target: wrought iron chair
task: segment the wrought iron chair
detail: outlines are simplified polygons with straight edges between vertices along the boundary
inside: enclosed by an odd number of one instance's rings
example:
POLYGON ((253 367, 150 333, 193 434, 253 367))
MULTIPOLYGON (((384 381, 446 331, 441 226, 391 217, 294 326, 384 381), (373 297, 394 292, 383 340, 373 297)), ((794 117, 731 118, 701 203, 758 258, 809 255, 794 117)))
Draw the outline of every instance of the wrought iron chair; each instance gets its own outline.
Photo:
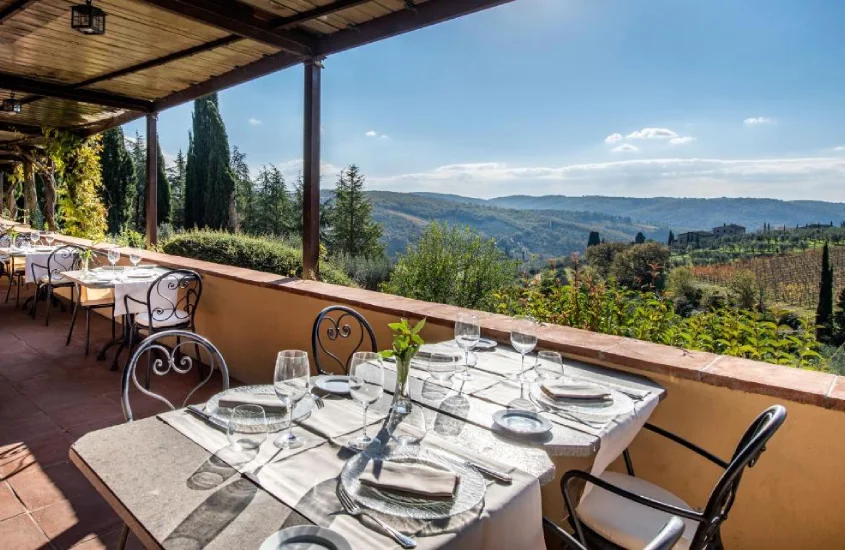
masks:
POLYGON ((374 332, 367 320, 358 312, 348 307, 336 305, 327 307, 318 314, 312 329, 312 350, 315 364, 319 374, 332 374, 324 368, 321 358, 322 353, 332 360, 342 369, 344 373, 348 373, 349 363, 354 353, 360 350, 366 336, 370 340, 371 350, 377 353, 378 349, 374 332), (347 340, 358 335, 358 341, 347 355, 345 360, 341 360, 338 355, 328 349, 324 337, 330 342, 338 342, 338 339, 347 340), (353 330, 350 321, 357 324, 357 330, 353 330))
POLYGON ((73 245, 64 245, 53 251, 48 257, 46 265, 38 264, 33 261, 30 265, 32 280, 36 282, 35 298, 33 299, 30 314, 35 319, 37 315, 37 305, 41 296, 45 295, 47 306, 45 325, 49 326, 51 306, 53 299, 53 291, 57 288, 70 288, 71 292, 70 300, 73 304, 76 284, 60 274, 66 271, 71 271, 79 269, 80 257, 83 248, 73 245))
POLYGON ((136 335, 146 332, 150 335, 166 330, 181 329, 195 332, 195 316, 202 292, 202 280, 200 275, 194 271, 185 269, 175 269, 162 274, 148 288, 145 301, 141 301, 127 295, 123 301, 127 312, 138 311, 132 314, 129 323, 129 349, 132 349, 136 335))
MULTIPOLYGON (((684 532, 685 526, 682 520, 676 516, 672 516, 669 520, 656 535, 642 550, 672 550, 681 538, 684 532)), ((552 533, 561 540, 561 548, 565 548, 569 550, 590 550, 567 532, 562 529, 544 516, 543 523, 547 531, 552 533)))
MULTIPOLYGON (((123 372, 121 401, 126 422, 134 421, 130 400, 130 390, 132 385, 142 394, 162 402, 172 410, 176 410, 174 404, 165 397, 151 391, 137 379, 137 367, 142 356, 146 354, 157 356, 151 361, 151 371, 158 376, 164 376, 172 372, 179 375, 190 373, 195 362, 199 366, 202 361, 199 349, 204 349, 207 355, 206 359, 207 373, 200 381, 185 397, 179 406, 184 408, 195 392, 208 383, 217 368, 220 370, 223 390, 229 389, 229 377, 227 365, 220 351, 206 338, 185 330, 167 330, 151 335, 142 341, 130 358, 123 372), (181 347, 189 344, 194 346, 197 356, 191 357, 182 353, 181 347), (163 342, 169 339, 175 339, 177 343, 174 347, 168 347, 163 342)), ((130 528, 124 524, 119 543, 119 549, 125 548, 130 528)))
MULTIPOLYGON (((91 291, 76 287, 76 299, 73 303, 73 308, 71 321, 65 346, 69 346, 72 338, 78 313, 80 309, 84 310, 86 327, 85 338, 85 356, 89 356, 90 346, 90 319, 92 310, 109 308, 114 309, 114 301, 113 296, 102 297, 90 296, 91 291)), ((109 264, 106 254, 95 249, 91 249, 92 255, 90 268, 104 267, 109 264)), ((116 322, 113 314, 111 317, 111 324, 112 338, 114 338, 116 333, 116 322)), ((73 292, 71 297, 73 301, 73 292)))
POLYGON ((561 481, 561 488, 570 521, 581 543, 598 548, 639 548, 647 536, 672 515, 682 518, 687 527, 678 547, 693 550, 723 549, 719 527, 727 520, 745 469, 754 466, 766 448, 767 443, 785 421, 787 414, 783 406, 775 405, 765 410, 754 420, 740 440, 729 463, 676 435, 651 424, 645 424, 647 429, 693 451, 724 469, 712 492, 703 511, 699 512, 665 489, 635 477, 629 453, 625 451, 625 459, 628 475, 605 471, 600 478, 581 471, 572 470, 565 473, 561 481), (570 482, 577 479, 593 484, 592 490, 577 505, 570 490, 570 482))
MULTIPOLYGON (((5 303, 8 303, 12 286, 16 286, 16 307, 20 306, 20 291, 25 275, 25 265, 23 261, 17 260, 10 255, 3 260, 4 268, 8 278, 8 284, 5 303)), ((6 234, 0 236, 0 248, 8 248, 14 245, 20 247, 27 237, 19 234, 14 243, 12 243, 10 235, 6 234)))

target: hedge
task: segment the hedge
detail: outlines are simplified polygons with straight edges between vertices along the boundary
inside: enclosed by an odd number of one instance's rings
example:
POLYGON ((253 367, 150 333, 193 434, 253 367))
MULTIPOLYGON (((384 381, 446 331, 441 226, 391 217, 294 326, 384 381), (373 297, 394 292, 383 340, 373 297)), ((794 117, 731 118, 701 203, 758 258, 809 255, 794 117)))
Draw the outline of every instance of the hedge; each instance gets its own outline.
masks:
MULTIPOLYGON (((210 230, 196 230, 176 234, 158 246, 164 253, 229 265, 288 276, 302 277, 302 257, 301 250, 282 240, 264 237, 256 237, 210 230)), ((329 262, 320 261, 320 279, 325 282, 347 286, 355 286, 350 278, 341 270, 329 262)))

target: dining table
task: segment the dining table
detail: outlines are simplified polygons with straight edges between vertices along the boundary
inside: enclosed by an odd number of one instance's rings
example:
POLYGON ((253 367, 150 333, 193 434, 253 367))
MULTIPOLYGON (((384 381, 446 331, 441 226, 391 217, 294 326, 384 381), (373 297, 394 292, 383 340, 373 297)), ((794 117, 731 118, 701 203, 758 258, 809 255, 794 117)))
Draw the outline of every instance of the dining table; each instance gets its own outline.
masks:
MULTIPOLYGON (((362 410, 348 398, 313 390, 320 398, 308 396, 300 404, 309 410, 293 427, 305 444, 295 449, 278 450, 269 438, 252 454, 234 451, 223 427, 210 416, 216 398, 192 411, 184 408, 86 434, 71 446, 71 459, 147 548, 259 548, 271 534, 291 526, 314 525, 338 531, 357 550, 401 547, 370 520, 350 516, 337 495, 339 483, 356 454, 345 445, 362 432, 362 410)), ((495 414, 513 409, 514 403, 538 403, 539 380, 515 383, 511 376, 520 369, 520 355, 500 342, 493 351, 473 351, 472 380, 453 378, 441 381, 431 376, 424 361, 412 363, 408 379, 414 407, 426 417, 418 447, 478 466, 478 472, 493 471, 511 477, 509 484, 494 476, 484 476, 484 494, 480 504, 453 517, 427 521, 379 510, 368 510, 403 533, 416 537, 418 548, 457 549, 544 548, 541 519, 545 513, 560 521, 563 509, 556 482, 566 469, 580 468, 598 475, 623 453, 667 393, 663 387, 645 377, 564 358, 563 376, 568 380, 595 384, 612 392, 614 405, 623 404, 616 414, 583 416, 538 407, 539 414, 550 421, 550 429, 542 435, 526 437, 508 432, 494 421, 495 414)), ((394 443, 383 439, 397 373, 393 364, 385 361, 385 394, 369 408, 368 422, 386 445, 394 443)), ((453 340, 427 346, 434 351, 460 353, 453 340)), ((133 399, 146 398, 135 391, 133 399)), ((263 388, 272 395, 272 385, 263 388)))
MULTIPOLYGON (((87 270, 75 270, 61 272, 61 276, 75 284, 79 290, 78 299, 81 303, 88 301, 112 300, 114 304, 112 311, 113 317, 118 318, 141 311, 137 302, 146 303, 148 289, 157 279, 167 272, 167 268, 149 264, 137 267, 123 266, 102 266, 87 270), (124 298, 128 295, 135 300, 127 311, 124 298)), ((111 371, 119 370, 119 358, 128 341, 128 323, 124 321, 121 333, 103 346, 97 354, 97 359, 103 361, 107 358, 108 349, 118 347, 111 365, 111 371)))

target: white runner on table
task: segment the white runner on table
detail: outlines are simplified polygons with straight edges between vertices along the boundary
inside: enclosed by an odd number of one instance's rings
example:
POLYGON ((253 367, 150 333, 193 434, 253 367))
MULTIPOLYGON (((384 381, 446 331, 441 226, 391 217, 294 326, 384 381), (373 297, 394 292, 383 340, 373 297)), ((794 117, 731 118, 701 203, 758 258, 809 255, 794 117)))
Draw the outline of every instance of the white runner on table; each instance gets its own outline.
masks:
MULTIPOLYGON (((147 313, 147 294, 150 287, 162 273, 154 271, 149 278, 136 280, 116 280, 114 284, 115 307, 114 312, 115 317, 127 314, 125 297, 129 297, 142 303, 136 303, 131 300, 128 302, 130 314, 147 313)), ((160 292, 153 292, 150 296, 151 308, 154 315, 157 309, 164 311, 172 311, 178 303, 178 288, 168 288, 167 279, 157 286, 160 292)), ((177 282, 176 277, 172 281, 177 282)))

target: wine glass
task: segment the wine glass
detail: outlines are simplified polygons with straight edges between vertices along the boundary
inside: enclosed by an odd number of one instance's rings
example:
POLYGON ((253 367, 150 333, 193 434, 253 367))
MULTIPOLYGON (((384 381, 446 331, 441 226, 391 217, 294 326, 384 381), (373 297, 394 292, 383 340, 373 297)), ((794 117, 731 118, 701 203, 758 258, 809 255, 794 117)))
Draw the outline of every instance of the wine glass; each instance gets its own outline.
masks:
POLYGON ((429 373, 431 377, 438 381, 445 381, 449 379, 455 374, 457 361, 455 356, 442 353, 431 353, 429 357, 428 366, 429 373))
POLYGON ((235 407, 232 411, 227 430, 227 436, 231 445, 235 450, 242 451, 257 450, 266 439, 267 433, 266 415, 263 407, 257 405, 245 404, 235 407))
POLYGON ((141 260, 140 252, 136 249, 131 249, 129 257, 130 262, 134 268, 138 268, 137 267, 141 260))
POLYGON ((46 233, 45 237, 46 243, 47 241, 48 246, 52 246, 55 241, 55 233, 51 231, 46 233))
POLYGON ((525 370, 525 355, 529 353, 533 350, 537 343, 536 328, 536 320, 530 316, 521 315, 514 317, 510 334, 511 345, 521 356, 521 370, 515 379, 522 384, 526 381, 525 370))
POLYGON ((29 235, 30 240, 33 247, 37 246, 37 245, 40 241, 40 234, 37 232, 31 232, 29 235))
POLYGON ((365 450, 375 439, 367 434, 367 411, 370 405, 378 401, 383 394, 384 378, 384 368, 382 358, 378 353, 370 352, 355 352, 352 357, 349 370, 349 384, 351 397, 363 407, 363 435, 349 442, 348 446, 357 450, 365 450))
POLYGON ((302 445, 302 440, 292 433, 293 415, 297 404, 309 391, 310 366, 307 352, 298 350, 285 350, 278 353, 274 376, 274 389, 276 394, 285 405, 288 413, 288 420, 287 431, 276 438, 273 443, 280 448, 296 448, 302 445))
POLYGON ((537 355, 537 362, 535 370, 539 379, 543 381, 553 381, 562 377, 564 373, 563 362, 560 353, 553 351, 539 351, 537 355))
POLYGON ((116 265, 120 258, 120 252, 115 248, 110 248, 107 254, 108 260, 112 266, 112 271, 115 272, 116 270, 116 265))
POLYGON ((469 352, 480 341, 480 324, 477 316, 470 313, 459 313, 454 328, 455 339, 459 347, 465 351, 465 362, 462 370, 456 374, 456 377, 463 380, 469 380, 473 378, 472 374, 469 370, 469 352))

